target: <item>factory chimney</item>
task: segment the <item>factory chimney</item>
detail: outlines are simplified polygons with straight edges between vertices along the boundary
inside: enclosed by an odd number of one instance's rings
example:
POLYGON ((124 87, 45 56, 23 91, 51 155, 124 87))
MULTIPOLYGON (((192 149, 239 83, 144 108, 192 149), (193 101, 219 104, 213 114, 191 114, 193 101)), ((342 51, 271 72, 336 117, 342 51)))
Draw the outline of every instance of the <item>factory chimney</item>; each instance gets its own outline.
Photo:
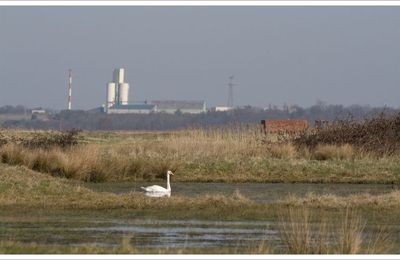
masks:
POLYGON ((71 103, 72 87, 72 70, 70 69, 68 70, 69 74, 68 89, 68 105, 67 110, 71 110, 71 103))

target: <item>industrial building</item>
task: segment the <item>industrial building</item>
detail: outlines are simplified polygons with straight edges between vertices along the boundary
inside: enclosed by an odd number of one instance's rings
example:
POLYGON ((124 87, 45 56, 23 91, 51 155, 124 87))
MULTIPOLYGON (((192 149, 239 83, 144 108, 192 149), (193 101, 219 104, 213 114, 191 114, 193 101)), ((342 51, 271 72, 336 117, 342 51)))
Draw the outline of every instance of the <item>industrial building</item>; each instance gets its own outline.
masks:
POLYGON ((132 113, 141 114, 148 114, 154 112, 174 113, 178 112, 196 114, 206 112, 206 106, 205 101, 189 101, 167 100, 156 100, 149 103, 146 102, 142 103, 137 103, 129 102, 129 90, 130 88, 129 83, 124 82, 124 76, 125 72, 124 68, 119 68, 114 70, 113 75, 113 81, 108 83, 107 86, 106 104, 104 107, 104 112, 111 114, 128 114, 132 113))
POLYGON ((156 106, 156 111, 159 112, 170 113, 174 113, 178 112, 185 113, 197 114, 206 112, 206 105, 205 101, 189 101, 169 100, 155 100, 150 102, 156 106))
POLYGON ((225 112, 229 111, 234 110, 234 107, 222 106, 217 106, 212 108, 211 107, 210 111, 217 112, 225 112))
POLYGON ((155 111, 156 106, 151 104, 143 103, 129 103, 129 83, 124 82, 124 76, 125 72, 124 68, 119 68, 114 70, 113 77, 113 81, 107 84, 107 97, 106 101, 105 112, 109 114, 127 114, 131 113, 144 114, 148 114, 155 111))
POLYGON ((117 105, 115 105, 108 109, 108 113, 119 114, 133 114, 131 113, 140 114, 148 114, 152 112, 156 112, 156 106, 151 104, 139 103, 137 104, 117 105))

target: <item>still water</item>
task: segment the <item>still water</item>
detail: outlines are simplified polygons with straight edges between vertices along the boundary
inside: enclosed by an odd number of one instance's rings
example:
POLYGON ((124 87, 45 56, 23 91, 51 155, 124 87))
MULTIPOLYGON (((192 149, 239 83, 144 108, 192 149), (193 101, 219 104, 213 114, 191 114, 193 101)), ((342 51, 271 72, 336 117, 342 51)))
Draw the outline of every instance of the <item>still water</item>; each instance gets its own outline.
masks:
POLYGON ((172 220, 121 220, 115 221, 103 219, 105 220, 78 219, 70 218, 71 219, 53 220, 45 223, 37 222, 12 222, 6 223, 2 221, 0 224, 0 240, 6 240, 17 241, 27 243, 37 243, 50 245, 73 246, 93 245, 105 247, 121 246, 123 239, 128 239, 131 246, 138 248, 196 248, 219 247, 248 247, 265 240, 274 241, 278 240, 277 232, 271 229, 272 223, 259 221, 255 222, 237 221, 211 221, 189 220, 176 221, 172 220))
POLYGON ((241 246, 251 246, 256 242, 260 242, 264 240, 278 240, 276 231, 270 229, 271 222, 253 222, 235 221, 221 222, 192 220, 184 221, 172 221, 164 220, 142 221, 139 220, 120 223, 104 227, 81 228, 77 230, 88 232, 94 232, 100 235, 115 234, 131 234, 130 240, 133 245, 137 247, 170 248, 181 248, 218 247, 241 246))

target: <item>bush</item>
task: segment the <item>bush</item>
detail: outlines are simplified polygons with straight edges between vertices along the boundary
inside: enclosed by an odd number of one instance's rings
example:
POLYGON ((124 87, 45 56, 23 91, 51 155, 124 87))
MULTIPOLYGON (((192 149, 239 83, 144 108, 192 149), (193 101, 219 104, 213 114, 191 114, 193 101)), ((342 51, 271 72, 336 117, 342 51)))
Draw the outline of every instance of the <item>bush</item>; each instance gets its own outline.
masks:
POLYGON ((72 129, 74 130, 70 130, 63 132, 36 132, 27 136, 20 136, 8 135, 0 132, 0 147, 8 144, 12 144, 21 145, 26 148, 30 148, 35 149, 33 148, 47 149, 57 147, 63 148, 67 148, 78 144, 78 135, 80 132, 80 130, 72 129))
POLYGON ((58 147, 65 148, 73 146, 78 144, 78 135, 80 131, 81 130, 72 129, 74 130, 69 130, 64 132, 52 134, 45 134, 47 135, 39 134, 35 135, 30 139, 26 139, 22 141, 22 145, 29 148, 37 148, 48 149, 52 147, 58 147))
POLYGON ((377 117, 369 119, 366 119, 360 122, 352 120, 343 120, 337 121, 324 127, 311 129, 313 130, 303 132, 299 137, 294 138, 293 143, 298 147, 304 148, 305 147, 314 150, 320 145, 344 145, 349 144, 362 151, 373 152, 371 153, 391 155, 400 151, 400 113, 392 116, 387 116, 383 114, 377 117))

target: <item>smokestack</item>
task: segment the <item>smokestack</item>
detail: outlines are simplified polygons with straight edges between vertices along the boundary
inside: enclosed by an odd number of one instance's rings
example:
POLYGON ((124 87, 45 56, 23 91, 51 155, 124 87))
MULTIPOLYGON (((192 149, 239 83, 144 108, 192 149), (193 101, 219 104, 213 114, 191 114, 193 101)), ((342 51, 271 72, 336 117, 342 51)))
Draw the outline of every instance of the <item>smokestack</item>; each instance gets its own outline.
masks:
POLYGON ((71 110, 71 103, 72 87, 72 71, 73 70, 69 69, 69 76, 68 91, 68 108, 66 109, 71 110))

